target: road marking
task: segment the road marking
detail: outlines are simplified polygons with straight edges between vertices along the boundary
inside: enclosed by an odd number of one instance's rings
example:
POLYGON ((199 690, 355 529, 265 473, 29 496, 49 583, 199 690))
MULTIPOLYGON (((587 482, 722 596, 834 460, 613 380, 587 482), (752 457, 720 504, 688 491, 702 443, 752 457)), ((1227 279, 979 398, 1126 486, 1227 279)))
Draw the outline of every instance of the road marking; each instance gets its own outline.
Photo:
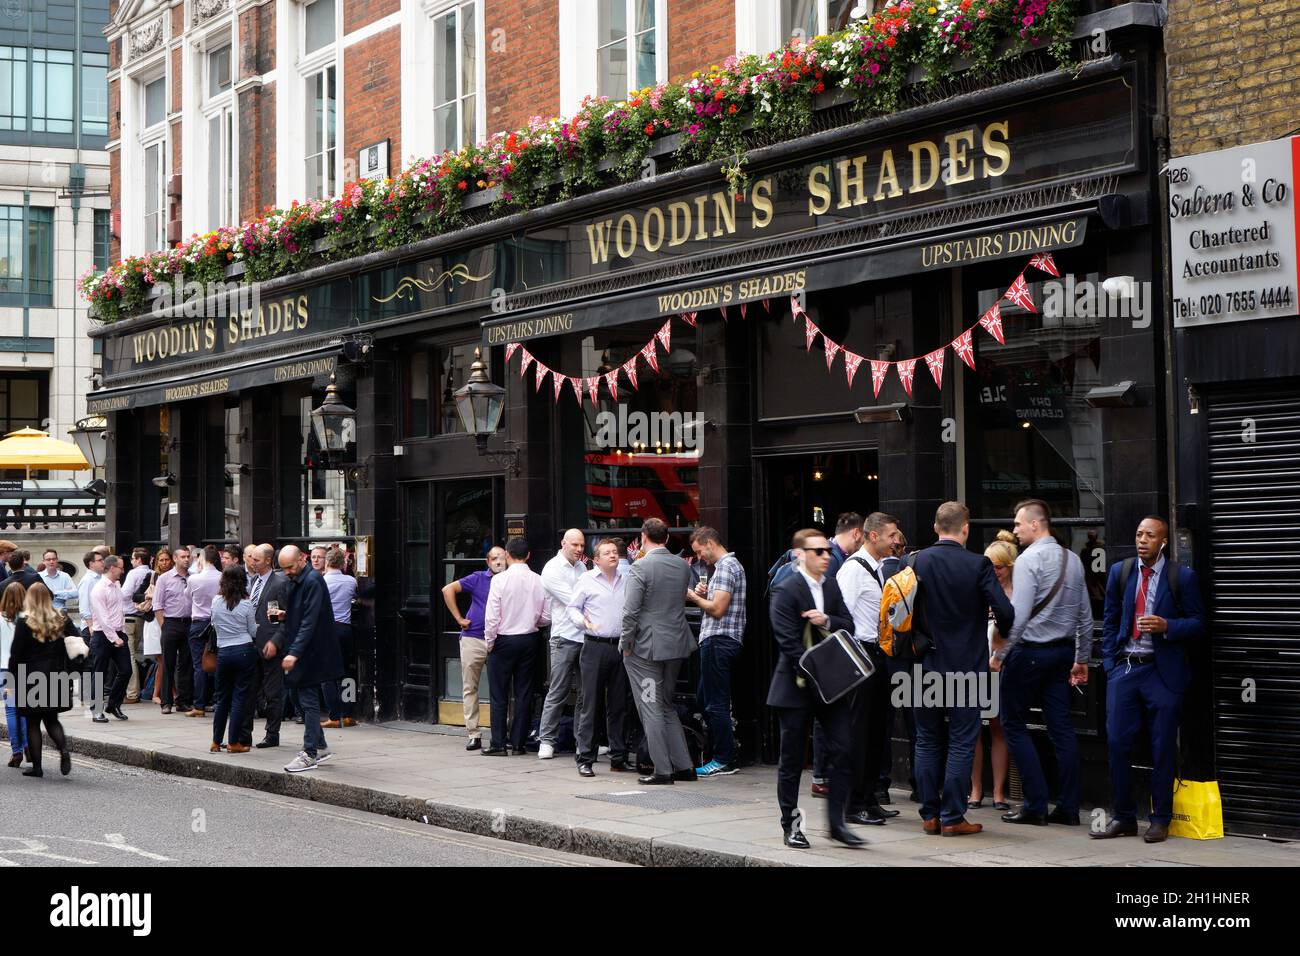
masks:
POLYGON ((15 867, 23 865, 5 858, 9 856, 29 855, 67 863, 90 865, 98 865, 96 861, 64 856, 48 852, 48 846, 35 840, 15 837, 0 837, 0 841, 12 841, 23 845, 22 848, 11 848, 0 846, 0 865, 15 867))
POLYGON ((135 847, 127 844, 124 835, 116 834, 105 834, 106 842, 87 839, 45 834, 36 834, 36 836, 45 839, 53 839, 106 847, 124 852, 136 854, 152 860, 163 862, 172 862, 171 858, 135 847))

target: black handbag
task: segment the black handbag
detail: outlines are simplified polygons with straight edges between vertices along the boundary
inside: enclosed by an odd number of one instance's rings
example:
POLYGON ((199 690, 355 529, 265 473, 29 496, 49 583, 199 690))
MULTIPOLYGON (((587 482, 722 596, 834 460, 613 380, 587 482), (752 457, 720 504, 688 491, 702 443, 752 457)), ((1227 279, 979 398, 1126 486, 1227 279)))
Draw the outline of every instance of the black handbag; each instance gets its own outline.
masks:
POLYGON ((799 661, 799 668, 812 684, 819 697, 826 704, 834 703, 858 687, 874 673, 875 665, 847 631, 842 629, 828 635, 822 628, 817 628, 824 636, 805 651, 799 661))

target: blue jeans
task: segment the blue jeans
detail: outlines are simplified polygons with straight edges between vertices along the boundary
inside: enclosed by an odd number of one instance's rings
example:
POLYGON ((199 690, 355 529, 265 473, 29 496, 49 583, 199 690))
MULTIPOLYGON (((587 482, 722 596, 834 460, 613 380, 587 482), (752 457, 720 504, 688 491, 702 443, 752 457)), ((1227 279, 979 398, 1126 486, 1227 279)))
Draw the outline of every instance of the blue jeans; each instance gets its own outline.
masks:
POLYGON ((729 637, 714 635, 700 644, 700 681, 697 693, 698 702, 708 720, 714 760, 723 764, 734 764, 736 758, 734 733, 731 712, 731 664, 741 649, 741 643, 729 637))
POLYGON ((13 697, 5 701, 5 708, 9 740, 11 747, 11 753, 16 754, 26 750, 26 719, 18 717, 13 697))
POLYGON ((970 787, 975 741, 981 728, 979 707, 923 707, 913 708, 916 733, 915 748, 915 771, 921 804, 920 814, 923 820, 931 820, 938 816, 942 826, 954 825, 964 819, 970 787), (944 747, 945 715, 947 743, 944 747))
POLYGON ((1047 733, 1057 756, 1058 809, 1067 814, 1078 813, 1081 766, 1077 737, 1069 716, 1070 672, 1074 663, 1075 645, 1071 641, 1050 645, 1019 644, 1005 659, 1000 686, 1002 724, 1008 747, 1020 774, 1024 795, 1024 810, 1045 815, 1048 811, 1048 787, 1039 758, 1027 727, 1031 706, 1040 706, 1047 733))
POLYGON ((210 621, 206 619, 192 619, 188 634, 188 641, 193 667, 193 706, 196 710, 206 707, 210 699, 207 693, 207 676, 202 667, 202 658, 206 642, 204 638, 210 621))
POLYGON ((327 749, 326 741, 320 723, 320 697, 317 691, 317 686, 313 685, 306 688, 306 692, 298 694, 298 705, 304 720, 304 751, 311 757, 316 757, 319 750, 327 749))
POLYGON ((255 669, 257 665, 257 654, 254 645, 250 643, 241 645, 219 648, 217 658, 217 687, 215 695, 215 710, 212 740, 217 743, 223 742, 229 721, 232 742, 238 740, 239 730, 243 725, 247 709, 251 704, 251 688, 255 669))

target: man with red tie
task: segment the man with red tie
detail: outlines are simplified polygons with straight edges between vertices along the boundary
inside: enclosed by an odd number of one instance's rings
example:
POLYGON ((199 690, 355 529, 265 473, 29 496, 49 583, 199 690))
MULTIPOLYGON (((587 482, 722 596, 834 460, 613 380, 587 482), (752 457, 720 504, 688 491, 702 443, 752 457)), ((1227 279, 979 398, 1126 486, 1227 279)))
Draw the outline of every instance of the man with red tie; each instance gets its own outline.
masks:
POLYGON ((1184 647, 1205 634, 1204 612, 1197 577, 1192 569, 1167 561, 1164 555, 1168 540, 1168 523, 1162 518, 1150 516, 1141 521, 1136 534, 1137 561, 1130 559, 1111 566, 1107 583, 1103 629, 1103 661, 1107 676, 1107 729, 1114 815, 1103 830, 1091 833, 1092 838, 1106 839, 1137 834, 1136 808, 1131 791, 1131 759, 1134 742, 1145 721, 1150 726, 1152 758, 1150 824, 1143 837, 1148 844, 1165 841, 1172 814, 1173 789, 1177 755, 1177 737, 1183 694, 1191 676, 1184 647))

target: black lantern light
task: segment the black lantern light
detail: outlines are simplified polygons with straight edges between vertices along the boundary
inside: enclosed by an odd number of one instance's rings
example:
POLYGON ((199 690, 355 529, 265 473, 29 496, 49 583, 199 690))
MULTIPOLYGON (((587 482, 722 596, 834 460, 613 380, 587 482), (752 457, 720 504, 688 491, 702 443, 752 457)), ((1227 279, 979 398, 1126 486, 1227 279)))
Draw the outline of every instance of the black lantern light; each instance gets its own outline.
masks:
POLYGON ((471 364, 469 377, 465 385, 453 393, 457 411, 466 433, 474 437, 481 453, 485 450, 488 436, 497 431, 504 405, 505 389, 493 383, 487 373, 487 369, 480 356, 480 350, 475 349, 475 361, 471 364))
POLYGON ((102 416, 88 416, 78 421, 69 433, 77 447, 93 468, 103 467, 106 463, 106 419, 102 416))
POLYGON ((322 405, 312 410, 311 415, 314 432, 321 449, 327 453, 340 452, 346 449, 348 433, 352 430, 346 423, 354 422, 356 411, 340 400, 334 374, 331 374, 330 379, 322 405))

